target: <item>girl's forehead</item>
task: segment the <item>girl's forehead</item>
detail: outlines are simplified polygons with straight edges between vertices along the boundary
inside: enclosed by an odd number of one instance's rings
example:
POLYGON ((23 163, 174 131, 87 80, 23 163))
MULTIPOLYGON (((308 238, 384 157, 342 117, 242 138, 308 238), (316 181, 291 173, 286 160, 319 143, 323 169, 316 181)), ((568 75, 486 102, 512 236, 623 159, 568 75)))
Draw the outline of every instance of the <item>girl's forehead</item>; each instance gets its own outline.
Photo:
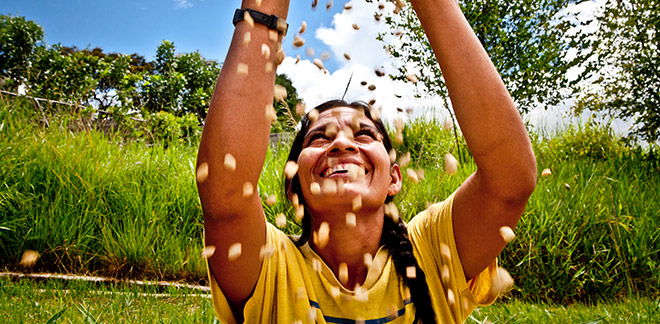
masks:
POLYGON ((346 123, 351 122, 355 117, 362 124, 367 124, 375 127, 375 123, 367 117, 362 110, 357 109, 350 107, 341 106, 339 107, 335 107, 324 111, 319 114, 318 118, 311 126, 322 124, 330 123, 333 121, 337 121, 340 123, 346 123))

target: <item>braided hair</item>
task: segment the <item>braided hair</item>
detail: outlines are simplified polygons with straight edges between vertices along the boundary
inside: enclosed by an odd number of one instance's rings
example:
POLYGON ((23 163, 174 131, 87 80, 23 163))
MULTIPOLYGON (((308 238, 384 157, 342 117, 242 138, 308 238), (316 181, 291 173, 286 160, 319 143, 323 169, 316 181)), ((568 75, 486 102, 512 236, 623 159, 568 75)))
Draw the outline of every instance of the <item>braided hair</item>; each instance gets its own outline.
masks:
MULTIPOLYGON (((391 256, 399 278, 406 284, 410 291, 415 308, 415 322, 421 322, 426 324, 435 323, 435 313, 433 309, 424 272, 419 266, 413 253, 412 244, 408 237, 406 225, 401 219, 396 222, 389 217, 385 217, 380 244, 387 248, 391 256), (407 278, 407 267, 415 266, 416 274, 415 278, 407 278)), ((363 102, 353 102, 349 103, 343 100, 330 100, 314 108, 320 113, 326 110, 337 107, 348 107, 363 111, 366 117, 373 121, 382 137, 383 144, 388 152, 392 149, 392 144, 386 129, 382 122, 373 118, 371 112, 371 107, 363 102)), ((287 161, 297 162, 302 151, 304 138, 312 122, 306 113, 301 120, 301 128, 294 140, 287 161)), ((297 174, 291 179, 285 179, 285 188, 287 197, 297 193, 300 205, 306 206, 297 174)), ((308 241, 312 231, 310 216, 305 206, 305 215, 301 221, 302 234, 294 243, 298 246, 302 246, 308 241)), ((384 203, 388 203, 393 200, 393 196, 388 196, 384 203)))

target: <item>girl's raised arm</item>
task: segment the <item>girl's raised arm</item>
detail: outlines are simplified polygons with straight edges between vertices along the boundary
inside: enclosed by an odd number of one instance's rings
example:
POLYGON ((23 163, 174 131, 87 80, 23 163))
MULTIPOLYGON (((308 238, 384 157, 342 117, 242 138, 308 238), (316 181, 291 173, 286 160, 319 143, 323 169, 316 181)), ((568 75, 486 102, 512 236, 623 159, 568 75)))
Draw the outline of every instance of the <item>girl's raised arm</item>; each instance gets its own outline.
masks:
MULTIPOLYGON (((266 155, 270 129, 270 120, 267 116, 267 106, 272 104, 278 52, 283 36, 262 24, 253 23, 248 19, 237 23, 231 44, 216 85, 205 124, 199 149, 197 164, 198 172, 197 181, 204 217, 206 246, 215 246, 215 252, 209 260, 210 270, 229 302, 237 318, 242 318, 242 309, 257 281, 261 265, 259 257, 260 248, 265 242, 265 221, 260 199, 256 188, 266 155), (231 259, 229 248, 233 246, 231 259), (239 247, 240 243, 240 255, 236 258, 239 247), (250 195, 248 188, 253 187, 250 195)), ((243 0, 242 9, 253 9, 268 15, 275 15, 283 20, 287 17, 289 0, 271 0, 267 1, 243 0)))
POLYGON ((502 226, 514 227, 524 211, 527 201, 535 187, 537 170, 535 159, 527 132, 516 108, 499 74, 465 18, 456 0, 411 0, 432 47, 444 76, 454 111, 469 148, 477 165, 477 171, 458 189, 453 206, 453 218, 455 239, 466 277, 473 278, 489 265, 506 245, 499 230, 502 226))

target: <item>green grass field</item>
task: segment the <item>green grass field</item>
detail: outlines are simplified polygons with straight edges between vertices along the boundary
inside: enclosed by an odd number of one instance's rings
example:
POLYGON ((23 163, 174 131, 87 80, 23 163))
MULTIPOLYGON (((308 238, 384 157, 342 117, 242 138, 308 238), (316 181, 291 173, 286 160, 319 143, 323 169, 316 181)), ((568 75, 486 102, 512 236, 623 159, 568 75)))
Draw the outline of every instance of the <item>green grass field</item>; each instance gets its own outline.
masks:
MULTIPOLYGON (((208 293, 187 289, 183 289, 113 285, 102 285, 84 282, 67 282, 53 281, 37 282, 25 279, 15 280, 0 276, 0 315, 6 323, 217 323, 212 305, 208 293)), ((569 306, 562 306, 554 304, 535 304, 517 301, 499 301, 490 306, 477 309, 470 316, 466 323, 601 323, 660 323, 660 299, 632 298, 608 303, 600 303, 592 305, 577 304, 569 306)))
MULTIPOLYGON (((26 271, 87 274, 154 280, 176 280, 205 284, 205 270, 201 256, 202 217, 194 179, 196 144, 177 142, 148 145, 140 141, 124 142, 121 138, 95 131, 83 132, 68 130, 68 120, 53 119, 48 129, 37 126, 34 108, 28 103, 1 101, 0 109, 0 262, 5 271, 26 271), (27 269, 18 265, 24 250, 36 250, 41 255, 34 267, 27 269)), ((658 147, 626 146, 603 126, 590 123, 547 134, 532 134, 539 171, 549 167, 553 174, 540 180, 516 231, 517 237, 502 253, 500 263, 515 278, 516 286, 506 297, 510 302, 473 313, 475 320, 517 323, 517 319, 568 314, 577 307, 560 305, 587 304, 590 314, 566 319, 570 322, 589 322, 630 305, 639 310, 629 316, 652 316, 657 308, 656 296, 660 295, 660 182, 658 147)), ((425 208, 427 203, 439 201, 451 194, 476 167, 463 144, 453 152, 461 161, 457 175, 449 176, 444 172, 442 158, 453 146, 453 134, 432 121, 415 121, 406 125, 404 144, 397 148, 399 156, 411 151, 410 167, 424 170, 424 179, 415 185, 405 178, 404 189, 395 200, 404 219, 409 219, 425 208)), ((39 315, 39 321, 46 320, 66 307, 62 314, 80 319, 86 310, 102 309, 106 303, 119 303, 115 297, 86 295, 85 288, 75 289, 78 302, 56 293, 41 293, 38 285, 4 280, 2 290, 13 289, 19 305, 34 300, 44 305, 59 300, 39 315), (79 299, 91 301, 78 308, 79 299)), ((277 194, 278 203, 271 207, 264 204, 267 218, 272 221, 277 213, 291 211, 282 192, 282 171, 288 149, 286 145, 270 149, 259 185, 261 195, 277 194)), ((116 308, 108 313, 89 311, 105 322, 113 322, 114 315, 144 321, 116 308)), ((177 307, 165 301, 155 313, 182 313, 177 307)), ((207 309, 205 298, 192 298, 199 309, 207 309)), ((291 218, 286 231, 293 233, 298 230, 291 218)), ((196 313, 201 322, 208 318, 196 313)), ((608 317, 604 322, 619 320, 608 317)))

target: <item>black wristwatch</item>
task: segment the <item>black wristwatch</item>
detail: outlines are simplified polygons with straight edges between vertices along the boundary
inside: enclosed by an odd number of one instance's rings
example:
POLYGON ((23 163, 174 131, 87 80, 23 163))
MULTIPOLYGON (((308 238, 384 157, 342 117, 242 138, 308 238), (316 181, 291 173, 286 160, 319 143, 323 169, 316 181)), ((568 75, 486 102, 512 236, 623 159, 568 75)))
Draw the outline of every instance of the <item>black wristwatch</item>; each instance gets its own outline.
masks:
POLYGON ((236 24, 244 19, 246 10, 256 23, 262 24, 266 26, 270 29, 278 31, 282 36, 286 36, 288 28, 288 23, 275 15, 268 15, 258 11, 251 9, 237 9, 234 14, 233 23, 236 27, 236 24))

